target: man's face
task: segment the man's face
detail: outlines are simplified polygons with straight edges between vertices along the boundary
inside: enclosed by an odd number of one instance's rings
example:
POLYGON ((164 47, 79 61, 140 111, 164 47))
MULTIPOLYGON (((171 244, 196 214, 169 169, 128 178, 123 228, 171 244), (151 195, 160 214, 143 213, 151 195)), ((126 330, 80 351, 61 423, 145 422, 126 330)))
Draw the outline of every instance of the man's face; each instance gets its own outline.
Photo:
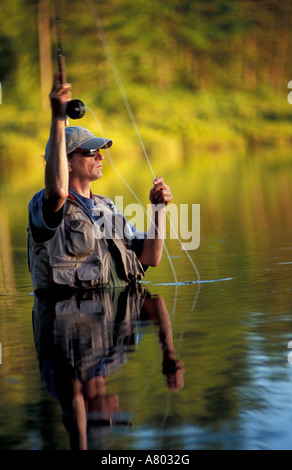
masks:
POLYGON ((84 149, 76 149, 73 154, 73 155, 68 161, 70 178, 78 179, 89 183, 99 179, 102 177, 102 161, 104 158, 97 148, 96 152, 92 156, 88 155, 83 155, 84 149))

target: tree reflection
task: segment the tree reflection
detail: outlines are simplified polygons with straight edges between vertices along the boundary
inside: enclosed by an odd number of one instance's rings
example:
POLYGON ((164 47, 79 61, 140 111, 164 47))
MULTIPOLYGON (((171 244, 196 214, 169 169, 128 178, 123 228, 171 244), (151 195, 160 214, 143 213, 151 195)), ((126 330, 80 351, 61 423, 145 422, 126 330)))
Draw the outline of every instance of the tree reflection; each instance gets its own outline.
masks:
POLYGON ((105 290, 83 293, 77 292, 63 296, 56 294, 35 296, 33 315, 33 325, 35 342, 42 380, 47 384, 49 390, 60 402, 63 422, 69 434, 71 449, 103 448, 103 435, 114 427, 127 427, 132 425, 129 414, 121 410, 118 393, 109 393, 107 389, 106 378, 115 373, 127 362, 127 355, 137 343, 137 326, 149 321, 156 327, 162 351, 162 371, 170 391, 176 391, 183 387, 184 370, 182 361, 177 360, 172 337, 171 323, 163 298, 158 296, 153 297, 143 288, 137 286, 134 288, 105 290))

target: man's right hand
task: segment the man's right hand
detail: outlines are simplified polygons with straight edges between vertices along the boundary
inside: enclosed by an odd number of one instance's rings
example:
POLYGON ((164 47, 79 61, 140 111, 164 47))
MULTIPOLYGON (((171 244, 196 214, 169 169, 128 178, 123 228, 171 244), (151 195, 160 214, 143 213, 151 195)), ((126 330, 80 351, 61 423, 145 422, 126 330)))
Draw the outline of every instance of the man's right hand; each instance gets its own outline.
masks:
POLYGON ((56 72, 54 76, 52 89, 49 96, 51 102, 52 114, 54 118, 59 118, 65 119, 66 109, 67 103, 72 99, 71 90, 72 87, 70 83, 65 83, 61 84, 59 83, 61 75, 61 72, 56 72))

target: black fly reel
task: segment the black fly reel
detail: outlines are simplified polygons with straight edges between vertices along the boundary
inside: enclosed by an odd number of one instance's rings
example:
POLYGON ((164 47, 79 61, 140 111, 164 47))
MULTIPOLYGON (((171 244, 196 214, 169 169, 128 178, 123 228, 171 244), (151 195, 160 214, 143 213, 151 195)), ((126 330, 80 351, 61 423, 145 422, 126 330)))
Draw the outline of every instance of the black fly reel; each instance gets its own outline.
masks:
POLYGON ((66 111, 66 115, 72 119, 75 120, 75 119, 79 119, 83 117, 85 113, 85 106, 83 102, 81 100, 77 99, 73 99, 67 103, 66 111))

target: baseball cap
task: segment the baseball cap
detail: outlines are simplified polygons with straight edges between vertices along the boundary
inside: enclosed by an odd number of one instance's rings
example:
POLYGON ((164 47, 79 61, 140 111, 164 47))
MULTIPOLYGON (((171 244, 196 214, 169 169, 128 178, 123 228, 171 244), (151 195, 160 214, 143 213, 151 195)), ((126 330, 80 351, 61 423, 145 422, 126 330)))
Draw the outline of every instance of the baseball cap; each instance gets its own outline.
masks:
POLYGON ((65 127, 66 145, 66 150, 68 155, 70 153, 77 148, 87 149, 85 150, 95 149, 110 148, 114 142, 110 139, 97 137, 91 132, 83 127, 77 126, 73 126, 71 127, 65 127))
MULTIPOLYGON (((75 149, 80 148, 88 150, 93 149, 97 149, 110 148, 114 142, 110 139, 95 136, 92 132, 83 127, 77 126, 70 126, 65 127, 66 147, 67 155, 74 151, 75 149)), ((48 154, 50 143, 50 139, 46 146, 46 150, 45 152, 47 158, 48 154)))

